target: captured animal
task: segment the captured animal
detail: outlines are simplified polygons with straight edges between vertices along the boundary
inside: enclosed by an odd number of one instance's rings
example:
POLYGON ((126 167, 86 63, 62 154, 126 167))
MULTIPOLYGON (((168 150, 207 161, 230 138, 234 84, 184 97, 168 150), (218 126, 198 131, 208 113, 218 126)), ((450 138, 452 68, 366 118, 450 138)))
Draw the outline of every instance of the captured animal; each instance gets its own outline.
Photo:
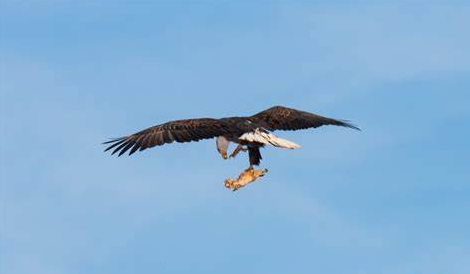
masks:
POLYGON ((230 179, 225 180, 225 186, 234 191, 256 180, 266 174, 267 169, 255 170, 253 166, 259 166, 262 158, 260 148, 268 145, 281 148, 293 149, 300 148, 300 145, 276 136, 272 132, 276 130, 297 130, 320 127, 326 125, 334 125, 361 130, 347 121, 328 118, 307 112, 280 106, 275 106, 249 117, 232 117, 219 119, 205 118, 172 121, 160 125, 154 126, 130 135, 105 142, 108 146, 105 151, 112 150, 112 154, 116 153, 120 156, 129 151, 129 155, 156 146, 178 142, 188 142, 216 138, 217 149, 223 159, 234 158, 238 153, 247 151, 250 165, 248 169, 244 170, 236 180, 230 179), (234 143, 238 146, 229 156, 228 151, 229 143, 234 143))

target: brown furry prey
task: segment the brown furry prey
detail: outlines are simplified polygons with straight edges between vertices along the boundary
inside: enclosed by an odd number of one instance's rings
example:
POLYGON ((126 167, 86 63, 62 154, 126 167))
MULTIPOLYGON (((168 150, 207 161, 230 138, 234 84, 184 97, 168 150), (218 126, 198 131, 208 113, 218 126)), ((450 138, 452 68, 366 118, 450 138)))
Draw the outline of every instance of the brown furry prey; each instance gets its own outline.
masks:
POLYGON ((278 130, 297 130, 320 127, 326 125, 332 125, 346 127, 358 130, 360 129, 347 121, 334 119, 295 109, 279 106, 275 106, 252 116, 244 117, 232 117, 219 119, 207 118, 180 120, 173 121, 158 125, 124 137, 113 139, 104 143, 109 146, 104 151, 112 150, 112 154, 122 155, 128 151, 130 156, 137 151, 142 151, 153 147, 176 142, 188 142, 216 138, 217 150, 224 159, 235 157, 241 152, 248 152, 250 167, 240 174, 237 180, 229 179, 225 180, 225 186, 233 190, 238 189, 266 174, 267 170, 254 170, 254 166, 258 166, 262 158, 260 148, 267 145, 282 148, 293 149, 300 148, 298 144, 278 137, 271 132, 278 130), (238 146, 229 156, 228 151, 230 143, 234 143, 238 146))

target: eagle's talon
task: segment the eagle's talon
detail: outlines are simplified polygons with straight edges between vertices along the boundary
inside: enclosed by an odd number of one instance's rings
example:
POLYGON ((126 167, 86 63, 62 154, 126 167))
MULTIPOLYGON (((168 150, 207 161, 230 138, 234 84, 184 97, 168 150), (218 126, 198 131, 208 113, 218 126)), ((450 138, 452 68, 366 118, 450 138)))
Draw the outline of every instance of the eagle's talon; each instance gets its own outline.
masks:
POLYGON ((263 169, 261 175, 260 173, 260 177, 261 177, 265 176, 268 172, 268 169, 263 169))

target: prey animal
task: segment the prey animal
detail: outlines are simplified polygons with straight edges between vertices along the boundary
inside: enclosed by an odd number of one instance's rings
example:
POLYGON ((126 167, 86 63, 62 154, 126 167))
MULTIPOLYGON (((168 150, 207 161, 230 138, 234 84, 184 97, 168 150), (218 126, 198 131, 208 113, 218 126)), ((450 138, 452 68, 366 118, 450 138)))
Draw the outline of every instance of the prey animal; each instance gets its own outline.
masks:
POLYGON ((275 106, 251 116, 245 117, 231 117, 219 119, 205 118, 178 120, 151 127, 127 136, 113 139, 104 143, 109 146, 104 151, 112 150, 112 154, 122 155, 127 152, 131 155, 138 151, 175 142, 188 142, 216 138, 217 150, 224 159, 236 157, 241 152, 248 152, 249 167, 241 173, 238 179, 225 179, 225 186, 230 189, 236 190, 256 180, 266 174, 267 169, 255 170, 253 166, 259 166, 262 159, 260 148, 268 145, 281 148, 292 149, 301 148, 298 144, 276 136, 272 132, 278 130, 297 130, 320 127, 326 125, 332 125, 361 130, 347 121, 330 118, 303 111, 281 106, 275 106), (228 152, 230 143, 236 143, 236 147, 229 156, 228 152))

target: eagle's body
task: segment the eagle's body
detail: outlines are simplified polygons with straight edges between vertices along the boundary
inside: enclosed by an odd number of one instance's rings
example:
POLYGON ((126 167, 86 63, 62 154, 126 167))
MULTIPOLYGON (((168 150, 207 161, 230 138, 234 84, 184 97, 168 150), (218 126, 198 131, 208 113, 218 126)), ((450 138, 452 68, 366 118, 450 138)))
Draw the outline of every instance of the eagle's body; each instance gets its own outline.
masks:
POLYGON ((224 159, 228 159, 228 148, 231 142, 238 144, 237 148, 235 150, 230 157, 234 157, 241 151, 248 151, 249 153, 250 165, 259 165, 260 161, 262 158, 258 148, 263 147, 266 145, 271 145, 276 147, 292 149, 299 148, 301 146, 290 141, 280 138, 276 136, 270 132, 262 128, 256 128, 255 130, 245 133, 240 136, 236 136, 230 135, 217 137, 217 149, 224 159))
POLYGON ((131 135, 114 139, 105 143, 110 145, 105 151, 113 149, 112 155, 119 152, 119 156, 129 151, 129 155, 152 147, 174 142, 184 142, 197 141, 205 139, 216 138, 217 149, 224 159, 228 159, 228 147, 231 142, 239 144, 230 157, 234 157, 241 151, 249 151, 250 168, 244 172, 250 171, 250 178, 257 174, 261 177, 265 172, 260 175, 251 171, 254 165, 259 165, 262 158, 258 148, 268 145, 284 148, 294 149, 301 147, 290 141, 275 136, 271 131, 280 130, 296 130, 319 127, 325 125, 333 125, 352 128, 358 130, 355 126, 345 121, 325 117, 302 111, 280 106, 276 106, 249 117, 232 117, 219 119, 205 118, 173 121, 149 128, 131 135))

